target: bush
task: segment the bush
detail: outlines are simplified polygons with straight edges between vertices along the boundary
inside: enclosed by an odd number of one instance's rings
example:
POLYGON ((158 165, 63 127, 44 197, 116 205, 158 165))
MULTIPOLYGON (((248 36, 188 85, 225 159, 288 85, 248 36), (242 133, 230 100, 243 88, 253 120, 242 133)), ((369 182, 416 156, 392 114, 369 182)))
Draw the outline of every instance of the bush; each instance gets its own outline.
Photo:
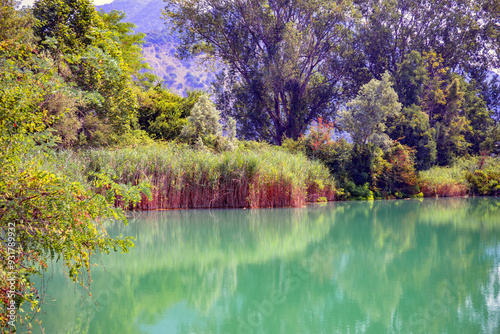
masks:
POLYGON ((319 161, 329 168, 330 172, 336 179, 338 188, 344 188, 343 199, 366 199, 373 198, 373 192, 378 197, 408 197, 418 193, 417 175, 414 165, 414 151, 408 147, 390 139, 385 134, 374 136, 385 150, 373 143, 353 145, 344 139, 333 140, 333 124, 318 119, 312 126, 308 135, 296 141, 285 138, 283 142, 283 147, 290 152, 304 152, 310 159, 319 161))
POLYGON ((222 136, 222 127, 220 123, 220 114, 207 95, 201 95, 193 107, 185 125, 182 130, 179 140, 190 144, 199 149, 203 149, 207 146, 217 152, 226 151, 231 151, 235 149, 237 145, 237 141, 235 137, 237 124, 235 120, 230 117, 226 122, 225 130, 227 137, 222 136))
POLYGON ((139 109, 139 124, 143 130, 147 131, 152 137, 158 139, 169 140, 177 138, 186 124, 192 108, 198 100, 201 94, 200 92, 188 92, 188 96, 184 98, 163 88, 162 86, 158 85, 149 91, 148 91, 139 109))
POLYGON ((345 185, 344 192, 342 199, 365 200, 374 200, 373 193, 369 188, 369 184, 367 183, 363 185, 356 185, 354 182, 350 181, 345 185))
POLYGON ((350 170, 351 153, 353 149, 352 144, 348 143, 345 139, 333 140, 334 134, 334 125, 320 118, 311 125, 309 135, 301 137, 297 140, 286 138, 283 141, 282 146, 290 152, 295 153, 301 152, 306 154, 310 159, 322 162, 330 171, 338 183, 338 185, 342 185, 346 183, 350 180, 350 170))
POLYGON ((190 115, 187 119, 187 123, 183 128, 181 133, 182 137, 189 138, 193 138, 202 137, 210 135, 219 135, 221 130, 221 126, 219 122, 220 118, 220 114, 213 103, 212 103, 207 95, 201 95, 193 107, 190 115))
POLYGON ((382 151, 377 147, 369 144, 367 145, 356 145, 351 152, 348 167, 349 175, 351 180, 357 185, 363 185, 367 183, 371 184, 371 173, 373 169, 374 158, 378 156, 382 155, 382 151))
POLYGON ((383 158, 378 159, 373 165, 372 170, 372 189, 379 197, 387 197, 393 195, 399 198, 404 197, 408 197, 417 193, 420 191, 417 182, 417 174, 414 167, 414 151, 406 146, 395 142, 384 154, 383 158))
POLYGON ((467 173, 465 178, 469 184, 469 189, 472 195, 490 196, 496 196, 500 195, 500 171, 484 170, 475 170, 477 171, 467 173))

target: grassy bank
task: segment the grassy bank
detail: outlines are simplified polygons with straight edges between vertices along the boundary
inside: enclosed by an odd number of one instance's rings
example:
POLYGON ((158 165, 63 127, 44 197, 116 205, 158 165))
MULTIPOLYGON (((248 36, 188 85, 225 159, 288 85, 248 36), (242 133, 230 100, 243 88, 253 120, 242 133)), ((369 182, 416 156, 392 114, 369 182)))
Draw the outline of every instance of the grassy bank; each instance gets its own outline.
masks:
MULTIPOLYGON (((152 198, 143 197, 141 203, 133 208, 143 210, 190 208, 243 208, 299 206, 322 197, 334 201, 335 190, 333 181, 327 168, 318 162, 309 161, 304 155, 291 154, 280 148, 262 145, 252 149, 241 147, 235 150, 216 153, 210 150, 197 150, 174 144, 152 144, 144 147, 113 149, 100 149, 84 151, 77 154, 68 151, 59 153, 56 160, 62 169, 73 178, 81 179, 91 177, 96 173, 107 175, 117 182, 125 184, 135 184, 146 180, 151 184, 152 198)), ((117 200, 117 206, 122 204, 117 200)))
POLYGON ((424 196, 429 197, 437 196, 444 197, 450 197, 470 195, 473 196, 496 196, 500 195, 500 158, 496 157, 474 157, 467 159, 461 159, 455 162, 452 166, 440 167, 434 167, 426 171, 420 172, 419 179, 419 186, 424 196))
MULTIPOLYGON (((250 145, 241 145, 236 150, 217 153, 209 149, 196 150, 186 145, 153 143, 134 148, 96 149, 77 152, 69 151, 62 151, 56 154, 51 169, 61 171, 72 179, 90 187, 89 180, 93 179, 95 174, 107 177, 118 183, 135 185, 142 181, 147 181, 151 186, 152 199, 143 195, 140 204, 127 209, 151 210, 162 209, 199 208, 245 208, 298 206, 324 198, 330 201, 336 199, 337 190, 330 172, 322 163, 308 159, 304 154, 291 153, 279 147, 260 144, 250 145)), ((452 166, 442 167, 435 167, 419 173, 417 191, 421 191, 424 197, 487 196, 500 196, 500 158, 482 157, 457 160, 452 166)), ((120 200, 116 200, 116 205, 123 206, 120 200)))

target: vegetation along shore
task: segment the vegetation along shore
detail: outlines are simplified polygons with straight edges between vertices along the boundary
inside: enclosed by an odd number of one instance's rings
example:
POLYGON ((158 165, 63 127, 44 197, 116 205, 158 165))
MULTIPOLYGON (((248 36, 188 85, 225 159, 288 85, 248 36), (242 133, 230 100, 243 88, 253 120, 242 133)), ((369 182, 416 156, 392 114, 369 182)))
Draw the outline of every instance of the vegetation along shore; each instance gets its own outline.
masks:
MULTIPOLYGON (((93 255, 133 247, 132 239, 107 235, 106 222, 117 219, 127 222, 124 209, 227 208, 283 207, 335 200, 401 198, 432 196, 500 196, 500 87, 498 43, 500 36, 500 7, 490 0, 467 1, 427 0, 397 1, 293 0, 287 1, 201 0, 166 0, 163 16, 167 29, 156 33, 154 40, 175 42, 178 59, 196 59, 212 73, 204 77, 214 79, 210 90, 176 92, 166 79, 154 76, 142 53, 145 33, 137 32, 121 11, 98 11, 90 0, 36 0, 32 6, 20 8, 18 0, 0 0, 0 280, 1 302, 0 323, 5 333, 35 325, 40 296, 31 277, 43 274, 50 259, 59 258, 71 279, 88 289, 93 255)), ((188 81, 196 81, 191 73, 188 81)))

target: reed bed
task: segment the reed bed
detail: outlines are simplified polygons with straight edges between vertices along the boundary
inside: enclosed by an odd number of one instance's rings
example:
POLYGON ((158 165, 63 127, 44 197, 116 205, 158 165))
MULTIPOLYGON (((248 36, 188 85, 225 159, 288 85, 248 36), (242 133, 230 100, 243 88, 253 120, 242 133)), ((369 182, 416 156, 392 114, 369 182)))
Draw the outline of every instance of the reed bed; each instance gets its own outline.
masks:
POLYGON ((442 197, 448 197, 465 196, 468 192, 468 188, 463 171, 460 167, 454 166, 449 167, 434 167, 427 171, 420 172, 420 180, 419 185, 421 191, 425 197, 433 197, 437 196, 442 197))
POLYGON ((486 157, 482 156, 480 157, 475 157, 459 159, 452 166, 440 167, 434 167, 427 171, 420 172, 419 183, 420 189, 425 197, 453 197, 469 195, 482 195, 475 192, 470 182, 469 174, 479 171, 491 171, 500 172, 500 158, 486 157))
MULTIPOLYGON (((148 210, 190 208, 244 208, 298 206, 304 205, 308 201, 314 201, 321 196, 334 201, 335 190, 334 183, 326 167, 317 162, 311 161, 302 155, 291 154, 277 147, 267 147, 253 150, 243 149, 218 153, 207 150, 194 150, 188 147, 174 144, 155 144, 139 148, 105 149, 91 150, 84 153, 82 159, 86 167, 85 173, 104 172, 120 183, 133 184, 148 180, 152 188, 152 198, 148 199, 145 195, 139 204, 128 209, 148 210)), ((116 205, 124 205, 118 200, 116 205)))

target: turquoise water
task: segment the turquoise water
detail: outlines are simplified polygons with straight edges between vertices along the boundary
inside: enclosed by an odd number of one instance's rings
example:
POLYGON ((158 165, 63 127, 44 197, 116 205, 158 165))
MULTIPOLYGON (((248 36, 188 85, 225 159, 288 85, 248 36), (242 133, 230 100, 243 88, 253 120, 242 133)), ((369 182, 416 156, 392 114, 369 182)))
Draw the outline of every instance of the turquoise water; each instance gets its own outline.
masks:
POLYGON ((299 208, 247 210, 193 210, 134 213, 128 226, 114 225, 109 228, 110 233, 136 237, 136 247, 126 254, 116 253, 100 257, 99 262, 106 266, 92 270, 92 299, 73 285, 56 264, 45 277, 46 300, 41 317, 47 333, 370 333, 500 333, 500 200, 493 198, 460 198, 337 203, 299 208))

